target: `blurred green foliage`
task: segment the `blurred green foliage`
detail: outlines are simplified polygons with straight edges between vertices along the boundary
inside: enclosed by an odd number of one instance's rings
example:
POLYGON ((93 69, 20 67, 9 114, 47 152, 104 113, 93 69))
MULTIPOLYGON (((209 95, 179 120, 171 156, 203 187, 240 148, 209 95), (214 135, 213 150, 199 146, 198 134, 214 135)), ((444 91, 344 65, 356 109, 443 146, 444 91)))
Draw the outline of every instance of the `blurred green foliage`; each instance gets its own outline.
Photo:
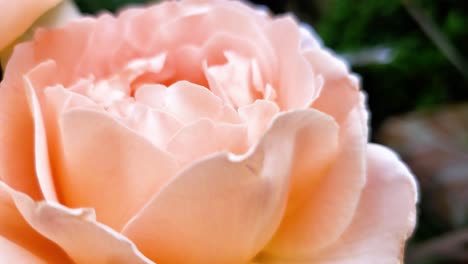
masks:
MULTIPOLYGON (((364 49, 368 47, 381 46, 389 47, 393 52, 394 58, 389 64, 357 66, 352 69, 362 76, 363 87, 369 95, 369 101, 373 116, 373 128, 378 128, 381 122, 390 115, 421 108, 430 108, 437 105, 468 100, 468 82, 428 37, 406 10, 401 0, 387 0, 383 1, 365 0, 329 0, 315 26, 319 34, 327 45, 339 52, 351 52, 364 49)), ((411 1, 419 6, 434 22, 451 43, 465 58, 468 54, 468 31, 465 27, 468 23, 468 1, 451 0, 439 1, 424 0, 422 1, 411 1)))

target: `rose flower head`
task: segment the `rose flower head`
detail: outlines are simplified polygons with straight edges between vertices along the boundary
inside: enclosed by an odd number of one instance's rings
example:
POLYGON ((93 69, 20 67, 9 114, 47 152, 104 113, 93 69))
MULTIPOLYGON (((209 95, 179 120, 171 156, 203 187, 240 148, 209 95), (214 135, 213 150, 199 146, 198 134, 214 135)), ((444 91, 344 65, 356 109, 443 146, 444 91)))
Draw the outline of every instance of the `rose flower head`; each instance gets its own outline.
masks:
POLYGON ((56 29, 39 29, 32 40, 17 45, 6 67, 0 89, 0 257, 3 263, 156 263, 161 264, 321 263, 401 264, 405 242, 415 226, 416 184, 411 173, 391 150, 368 142, 368 114, 358 80, 341 60, 325 48, 290 15, 274 17, 262 10, 241 2, 221 0, 186 0, 164 2, 150 6, 129 8, 114 16, 109 14, 81 18, 56 29))

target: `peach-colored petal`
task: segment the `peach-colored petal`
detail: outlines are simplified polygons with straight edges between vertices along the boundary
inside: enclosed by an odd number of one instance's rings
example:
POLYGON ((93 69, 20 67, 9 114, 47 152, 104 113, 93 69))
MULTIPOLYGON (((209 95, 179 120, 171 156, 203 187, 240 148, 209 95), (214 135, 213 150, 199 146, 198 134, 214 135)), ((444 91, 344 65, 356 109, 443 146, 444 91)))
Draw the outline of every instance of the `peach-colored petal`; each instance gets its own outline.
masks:
POLYGON ((0 9, 7 11, 2 13, 0 20, 0 32, 2 32, 0 39, 0 50, 1 50, 27 30, 27 28, 33 24, 33 22, 49 9, 58 4, 61 0, 44 0, 40 1, 32 0, 19 0, 15 1, 0 1, 0 9))
POLYGON ((237 124, 215 123, 208 119, 201 119, 180 129, 171 139, 167 145, 167 151, 174 155, 175 158, 183 165, 185 165, 209 154, 222 151, 227 151, 238 154, 243 153, 247 150, 247 128, 243 125, 237 124))
POLYGON ((328 51, 320 47, 304 51, 304 55, 312 66, 315 72, 323 77, 323 87, 318 98, 314 102, 312 107, 331 115, 340 123, 344 122, 347 115, 351 110, 359 101, 359 86, 357 77, 350 75, 346 65, 341 61, 335 57, 328 51))
POLYGON ((152 262, 143 256, 131 241, 121 235, 110 228, 95 221, 94 211, 89 209, 70 209, 59 204, 46 202, 35 202, 28 196, 24 194, 13 190, 4 184, 0 182, 0 190, 7 192, 23 217, 35 230, 61 247, 75 263, 135 263, 150 264, 152 262))
POLYGON ((403 259, 405 242, 415 227, 417 194, 417 188, 414 177, 410 171, 392 151, 380 145, 370 144, 368 148, 367 159, 368 179, 357 210, 352 223, 338 241, 322 252, 310 263, 337 264, 370 264, 379 263, 386 264, 403 263, 403 259))
POLYGON ((207 88, 184 81, 180 81, 170 86, 167 90, 165 98, 166 107, 170 113, 171 113, 177 118, 185 123, 189 123, 201 118, 215 119, 221 110, 222 108, 222 101, 207 89, 207 88))
POLYGON ((216 84, 217 89, 222 90, 226 96, 227 102, 229 102, 236 107, 251 104, 254 99, 250 86, 250 70, 251 62, 247 59, 240 56, 232 52, 226 51, 225 56, 227 60, 227 63, 223 65, 219 65, 208 67, 207 72, 209 74, 213 84, 216 84))
MULTIPOLYGON (((18 78, 14 83, 14 75, 19 73, 12 72, 7 68, 5 74, 5 78, 0 84, 0 123, 3 124, 0 130, 0 167, 0 179, 15 189, 26 193, 35 199, 42 199, 43 197, 39 184, 35 176, 34 147, 34 126, 30 109, 29 109, 22 78, 18 78)), ((31 54, 19 54, 17 63, 27 59, 31 54)))
POLYGON ((249 145, 253 145, 258 142, 265 132, 270 124, 273 118, 279 111, 278 106, 274 103, 270 101, 264 100, 257 100, 252 104, 240 107, 238 110, 240 118, 247 124, 248 128, 248 139, 249 145))
POLYGON ((298 26, 300 27, 301 39, 301 49, 305 50, 317 48, 321 47, 323 45, 322 41, 310 24, 302 23, 298 26))
POLYGON ((300 32, 296 23, 292 18, 288 17, 279 18, 273 21, 268 27, 268 33, 272 43, 279 58, 279 68, 277 74, 277 83, 274 85, 277 89, 279 106, 283 109, 291 109, 309 107, 313 101, 318 95, 321 88, 320 83, 314 73, 311 66, 301 54, 300 45, 300 32))
MULTIPOLYGON (((54 61, 59 66, 55 74, 56 77, 59 81, 59 83, 66 87, 74 83, 79 78, 89 77, 91 74, 95 76, 101 76, 103 69, 107 69, 110 67, 105 67, 99 59, 98 55, 95 56, 97 63, 82 66, 79 59, 86 54, 83 53, 90 44, 89 41, 94 29, 95 23, 94 19, 85 16, 84 18, 72 21, 65 26, 52 29, 40 28, 35 31, 33 42, 27 47, 33 51, 34 63, 39 63, 43 61, 50 60, 54 61), (80 75, 85 67, 88 71, 91 67, 96 73, 87 71, 86 74, 80 75), (71 50, 75 52, 68 52, 71 50)), ((8 70, 9 64, 16 61, 17 52, 15 50, 12 55, 7 66, 8 70)), ((123 65, 114 71, 117 72, 123 65)))
POLYGON ((135 95, 134 96, 136 101, 139 102, 143 103, 148 106, 150 106, 156 109, 160 109, 164 107, 165 105, 165 94, 167 87, 163 85, 159 84, 147 84, 141 86, 135 91, 135 95))
POLYGON ((287 213, 280 228, 267 249, 265 255, 270 255, 285 259, 303 259, 312 256, 321 249, 335 242, 349 225, 355 212, 365 180, 365 152, 367 139, 366 126, 362 116, 362 109, 358 106, 349 114, 345 123, 341 125, 339 133, 339 147, 337 155, 329 169, 324 171, 307 190, 306 196, 301 198, 304 203, 287 213))
POLYGON ((24 219, 16 207, 10 195, 4 188, 0 187, 0 263, 22 263, 26 264, 33 263, 71 263, 71 261, 63 251, 55 244, 35 231, 24 219))
MULTIPOLYGON (((202 45, 213 36, 219 33, 224 33, 242 38, 247 39, 254 44, 254 50, 249 51, 250 54, 240 54, 246 56, 250 55, 258 57, 264 74, 271 78, 271 67, 273 66, 268 64, 272 62, 273 51, 262 31, 260 20, 257 16, 252 14, 253 10, 241 6, 230 2, 214 2, 216 3, 206 5, 196 6, 194 11, 185 14, 181 16, 170 19, 161 27, 159 34, 162 38, 165 38, 168 48, 176 44, 181 43, 195 45, 202 45), (186 34, 186 32, 191 32, 191 34, 186 34)), ((230 48, 227 47, 223 50, 217 50, 222 52, 230 48)), ((237 51, 237 47, 233 45, 234 51, 237 51)))
POLYGON ((33 24, 29 26, 27 30, 25 31, 6 47, 0 47, 0 63, 2 67, 5 67, 14 49, 17 44, 31 39, 35 30, 40 27, 46 27, 50 28, 62 26, 68 22, 74 19, 80 18, 81 16, 80 12, 75 4, 73 0, 55 0, 56 3, 61 2, 46 12, 41 15, 33 24))
POLYGON ((0 260, 4 263, 8 263, 31 264, 44 264, 48 263, 45 260, 41 259, 32 253, 18 245, 0 236, 0 260))
POLYGON ((123 229, 123 233, 136 243, 145 255, 159 263, 245 263, 259 252, 268 241, 280 222, 286 203, 290 171, 295 151, 305 135, 314 135, 315 131, 330 129, 334 124, 331 118, 317 111, 309 109, 301 111, 285 113, 278 115, 268 131, 257 146, 244 156, 235 156, 224 153, 213 155, 195 163, 182 172, 172 181, 123 229))
POLYGON ((165 149, 173 136, 182 128, 182 124, 173 116, 166 112, 152 109, 144 105, 136 104, 133 107, 133 111, 124 121, 130 128, 136 131, 161 149, 165 149))
MULTIPOLYGON (((71 110, 76 108, 93 110, 98 111, 103 110, 103 107, 98 105, 88 98, 78 93, 72 92, 73 88, 67 89, 60 85, 55 86, 47 87, 43 92, 45 100, 44 99, 44 104, 46 104, 46 108, 51 111, 47 113, 51 115, 51 119, 56 123, 61 114, 68 110, 71 110)), ((86 82, 82 86, 89 86, 86 82)))
POLYGON ((34 146, 35 162, 35 171, 40 187, 45 199, 49 201, 57 201, 57 197, 51 172, 46 134, 42 111, 33 86, 32 80, 25 76, 24 80, 25 88, 28 99, 30 109, 34 124, 34 140, 35 148, 34 146))
POLYGON ((177 167, 174 160, 166 153, 158 149, 154 145, 105 114, 93 111, 76 109, 67 111, 61 116, 60 129, 63 150, 61 164, 62 170, 56 180, 62 194, 61 201, 66 205, 72 207, 90 207, 96 209, 98 221, 118 230, 138 211, 167 180, 175 174, 177 167))

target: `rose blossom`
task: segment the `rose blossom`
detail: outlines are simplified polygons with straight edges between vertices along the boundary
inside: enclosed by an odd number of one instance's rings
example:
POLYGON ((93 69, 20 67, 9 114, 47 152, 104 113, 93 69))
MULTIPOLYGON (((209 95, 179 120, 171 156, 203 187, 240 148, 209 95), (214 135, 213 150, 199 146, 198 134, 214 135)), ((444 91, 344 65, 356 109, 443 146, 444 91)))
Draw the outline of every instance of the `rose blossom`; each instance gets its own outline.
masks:
POLYGON ((417 194, 413 175, 389 149, 368 142, 367 113, 357 80, 342 62, 322 46, 290 16, 272 17, 266 13, 239 2, 216 0, 187 0, 125 10, 116 17, 106 14, 74 21, 61 28, 37 31, 33 40, 16 46, 0 86, 0 257, 3 263, 264 263, 401 263, 405 241, 414 229, 417 194))

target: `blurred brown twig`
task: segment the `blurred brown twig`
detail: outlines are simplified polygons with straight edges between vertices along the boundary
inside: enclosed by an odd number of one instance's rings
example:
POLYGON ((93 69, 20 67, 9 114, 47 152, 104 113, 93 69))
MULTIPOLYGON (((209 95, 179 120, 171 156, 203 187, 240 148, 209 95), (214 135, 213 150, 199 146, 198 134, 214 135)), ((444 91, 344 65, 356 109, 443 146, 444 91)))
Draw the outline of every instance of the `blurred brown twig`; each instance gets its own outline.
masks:
POLYGON ((403 0, 403 4, 408 12, 419 25, 425 33, 434 43, 447 58, 457 69, 464 77, 468 81, 468 64, 461 54, 456 48, 450 41, 435 24, 433 21, 415 1, 411 0, 403 0))
POLYGON ((441 259, 460 262, 461 263, 468 263, 468 229, 461 229, 456 231, 449 233, 443 236, 437 237, 421 243, 409 248, 407 253, 407 257, 406 259, 408 263, 420 263, 425 260, 430 259, 441 259))

